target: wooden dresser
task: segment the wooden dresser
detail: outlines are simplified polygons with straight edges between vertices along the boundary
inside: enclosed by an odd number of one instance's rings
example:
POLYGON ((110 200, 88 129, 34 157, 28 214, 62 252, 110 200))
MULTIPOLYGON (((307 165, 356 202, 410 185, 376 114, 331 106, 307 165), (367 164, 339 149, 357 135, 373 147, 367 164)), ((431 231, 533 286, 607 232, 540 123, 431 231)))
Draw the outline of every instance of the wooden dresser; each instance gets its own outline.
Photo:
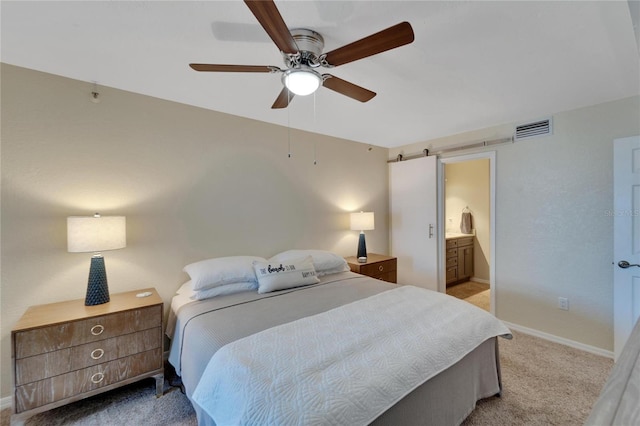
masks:
POLYGON ((397 258, 373 253, 368 253, 366 263, 359 263, 356 257, 352 256, 345 258, 352 272, 361 274, 392 283, 397 283, 397 258))
POLYGON ((20 424, 33 415, 149 377, 154 377, 156 381, 156 396, 162 396, 164 383, 162 321, 163 315, 163 302, 155 289, 151 288, 111 295, 108 303, 86 307, 83 299, 30 307, 12 330, 13 402, 14 413, 11 419, 12 424, 20 424), (146 292, 152 293, 144 298, 136 296, 146 292))

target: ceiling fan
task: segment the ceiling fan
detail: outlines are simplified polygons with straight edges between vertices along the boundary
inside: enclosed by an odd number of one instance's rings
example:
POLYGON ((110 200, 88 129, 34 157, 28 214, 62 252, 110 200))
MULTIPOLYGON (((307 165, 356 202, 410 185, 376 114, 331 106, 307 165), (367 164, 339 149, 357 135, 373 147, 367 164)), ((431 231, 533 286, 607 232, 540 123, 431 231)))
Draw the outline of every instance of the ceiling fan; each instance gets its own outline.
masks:
POLYGON ((366 102, 375 97, 376 93, 327 73, 321 75, 316 69, 320 67, 331 68, 381 53, 410 43, 414 41, 413 29, 408 22, 403 22, 381 31, 329 52, 323 54, 324 42, 323 37, 315 31, 303 28, 289 29, 286 25, 273 0, 245 0, 246 4, 283 55, 286 69, 274 66, 208 64, 193 63, 189 66, 196 71, 209 72, 281 73, 284 87, 271 108, 275 109, 287 107, 295 95, 303 96, 313 93, 320 85, 361 102, 366 102))

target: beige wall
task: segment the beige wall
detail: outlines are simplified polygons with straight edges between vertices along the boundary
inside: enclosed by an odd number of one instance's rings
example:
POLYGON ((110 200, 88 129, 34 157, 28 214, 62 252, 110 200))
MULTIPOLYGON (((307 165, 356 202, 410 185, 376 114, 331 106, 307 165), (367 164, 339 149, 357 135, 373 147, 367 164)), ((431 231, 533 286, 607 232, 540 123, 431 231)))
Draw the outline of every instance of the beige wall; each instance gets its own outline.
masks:
MULTIPOLYGON (((552 136, 534 138, 496 147, 496 315, 503 320, 562 338, 609 351, 613 350, 613 296, 612 292, 613 256, 613 218, 605 213, 613 207, 612 141, 617 138, 640 134, 640 96, 565 112, 553 114, 554 132, 552 136), (570 311, 562 311, 557 308, 558 296, 570 299, 570 311)), ((408 155, 440 147, 446 143, 461 144, 510 136, 515 128, 513 123, 389 150, 389 159, 394 158, 400 153, 408 155)))
MULTIPOLYGON (((388 251, 388 196, 386 159, 452 143, 465 143, 512 135, 512 123, 390 150, 375 148, 369 152, 366 145, 292 130, 291 135, 293 158, 287 158, 287 132, 285 128, 107 88, 100 88, 102 103, 89 102, 90 84, 2 64, 1 193, 1 355, 2 397, 10 395, 10 328, 29 305, 84 297, 90 256, 66 252, 66 215, 100 213, 127 215, 128 248, 105 254, 111 292, 156 286, 166 303, 186 276, 181 270, 186 263, 208 257, 237 254, 269 255, 288 248, 316 247, 352 255, 357 244, 357 234, 348 230, 348 211, 364 209, 376 211, 376 230, 366 232, 369 252, 388 251), (314 144, 319 165, 313 166, 314 144)), ((496 147, 496 315, 507 321, 606 350, 612 350, 612 218, 604 213, 612 207, 612 139, 640 133, 640 97, 554 114, 554 135, 496 147), (558 296, 570 298, 571 311, 556 309, 558 296)))
POLYGON ((2 64, 2 71, 1 304, 1 344, 2 397, 10 396, 10 329, 29 305, 85 297, 90 255, 66 252, 66 216, 95 213, 126 215, 128 246, 124 249, 104 253, 111 293, 155 286, 168 306, 173 293, 188 278, 181 270, 185 264, 208 257, 243 254, 269 256, 289 248, 316 248, 336 251, 342 255, 355 255, 358 233, 348 230, 349 211, 366 210, 376 211, 376 230, 366 232, 369 252, 388 252, 388 227, 387 150, 349 141, 291 130, 292 158, 288 158, 288 133, 286 128, 113 89, 99 87, 101 102, 96 105, 89 100, 92 84, 2 64), (314 166, 314 144, 318 164, 314 166))
POLYGON ((472 279, 488 283, 490 279, 489 261, 490 257, 490 164, 488 159, 479 159, 445 164, 445 229, 459 233, 462 210, 468 207, 472 214, 472 224, 475 231, 474 246, 474 270, 472 279))

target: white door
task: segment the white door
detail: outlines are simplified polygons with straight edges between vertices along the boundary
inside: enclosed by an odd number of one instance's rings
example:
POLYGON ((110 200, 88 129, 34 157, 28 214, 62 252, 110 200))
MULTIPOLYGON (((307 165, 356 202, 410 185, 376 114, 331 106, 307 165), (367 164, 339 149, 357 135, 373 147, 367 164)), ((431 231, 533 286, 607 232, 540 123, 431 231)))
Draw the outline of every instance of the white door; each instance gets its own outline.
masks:
POLYGON ((614 217, 614 352, 616 361, 640 314, 640 222, 640 135, 626 138, 614 140, 614 209, 611 213, 614 217))
POLYGON ((437 218, 437 164, 435 156, 390 163, 389 169, 390 189, 390 240, 391 254, 398 259, 397 279, 399 284, 408 284, 438 291, 437 232, 436 222, 437 218))

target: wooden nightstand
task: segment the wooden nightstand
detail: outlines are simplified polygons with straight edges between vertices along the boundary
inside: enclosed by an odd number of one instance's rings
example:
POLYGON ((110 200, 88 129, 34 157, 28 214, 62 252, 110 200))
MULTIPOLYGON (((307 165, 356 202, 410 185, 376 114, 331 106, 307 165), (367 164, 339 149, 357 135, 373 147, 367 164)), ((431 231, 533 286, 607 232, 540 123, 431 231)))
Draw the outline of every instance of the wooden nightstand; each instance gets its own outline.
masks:
POLYGON ((156 396, 162 396, 164 381, 162 324, 163 314, 163 303, 156 290, 151 288, 111 295, 108 303, 87 307, 82 299, 30 307, 21 318, 12 330, 13 408, 12 423, 20 424, 33 415, 149 377, 154 377, 156 381, 156 396), (151 292, 149 297, 135 297, 142 292, 151 292))
POLYGON ((366 263, 359 263, 356 257, 352 256, 345 258, 352 272, 361 274, 392 283, 397 283, 397 258, 373 253, 368 253, 366 263))

